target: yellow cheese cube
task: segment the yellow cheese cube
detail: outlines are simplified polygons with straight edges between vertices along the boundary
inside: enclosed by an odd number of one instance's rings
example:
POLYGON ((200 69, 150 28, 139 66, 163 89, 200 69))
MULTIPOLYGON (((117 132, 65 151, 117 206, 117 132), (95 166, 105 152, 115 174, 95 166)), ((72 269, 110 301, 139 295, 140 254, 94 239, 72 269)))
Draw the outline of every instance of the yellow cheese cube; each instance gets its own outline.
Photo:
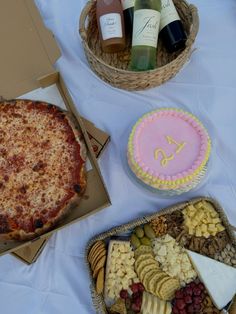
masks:
POLYGON ((216 231, 212 231, 209 233, 213 236, 215 236, 217 233, 217 229, 216 231))
POLYGON ((192 226, 195 227, 198 225, 198 220, 197 222, 194 218, 192 221, 192 226))
POLYGON ((196 210, 196 209, 192 204, 187 206, 188 211, 192 211, 195 212, 196 210))
POLYGON ((203 203, 201 201, 194 205, 195 206, 195 208, 199 209, 199 208, 203 207, 203 203))
POLYGON ((226 229, 224 227, 223 225, 218 223, 216 226, 217 230, 220 232, 226 229))
POLYGON ((200 231, 197 227, 196 232, 196 234, 194 234, 198 237, 201 237, 202 235, 201 229, 200 231))
POLYGON ((189 217, 193 217, 195 214, 195 212, 193 211, 189 211, 189 214, 188 212, 189 217))
POLYGON ((203 235, 206 239, 207 238, 211 235, 207 232, 204 232, 203 235))
POLYGON ((221 222, 222 221, 218 218, 213 218, 212 221, 212 223, 216 224, 221 222))
POLYGON ((202 233, 207 232, 207 225, 206 224, 202 224, 201 227, 201 231, 204 232, 202 233))
POLYGON ((216 230, 217 232, 217 227, 216 229, 215 224, 208 224, 208 231, 215 231, 216 230))
POLYGON ((191 235, 194 235, 194 228, 193 227, 189 227, 188 233, 191 235))

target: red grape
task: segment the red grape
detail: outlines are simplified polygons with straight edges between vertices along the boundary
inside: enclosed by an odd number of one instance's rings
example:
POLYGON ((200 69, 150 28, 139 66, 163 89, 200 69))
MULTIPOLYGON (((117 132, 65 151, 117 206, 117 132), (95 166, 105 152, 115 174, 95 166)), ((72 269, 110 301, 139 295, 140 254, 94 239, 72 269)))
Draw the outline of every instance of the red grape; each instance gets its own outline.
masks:
POLYGON ((192 303, 192 299, 190 295, 186 295, 184 298, 184 302, 187 304, 191 304, 192 303))
POLYGON ((139 291, 139 284, 137 283, 132 283, 134 284, 130 285, 130 289, 131 289, 133 293, 135 293, 139 291))
POLYGON ((193 303, 196 304, 200 304, 202 302, 202 298, 198 296, 195 296, 193 299, 193 303))
POLYGON ((184 296, 183 291, 179 290, 175 292, 175 298, 178 299, 182 299, 184 296))
POLYGON ((201 289, 200 289, 197 287, 196 286, 193 290, 193 294, 196 296, 202 295, 201 294, 201 289))
POLYGON ((129 295, 128 296, 128 291, 124 289, 123 288, 120 292, 120 297, 123 299, 127 299, 129 295))
POLYGON ((142 283, 140 283, 142 282, 138 283, 138 288, 140 292, 143 292, 145 289, 142 283))
POLYGON ((177 299, 175 305, 176 303, 177 308, 180 310, 184 309, 185 305, 184 300, 182 299, 177 299))
POLYGON ((197 285, 199 289, 203 291, 205 288, 203 284, 204 283, 200 283, 197 285))
POLYGON ((173 307, 172 309, 172 313, 175 314, 179 314, 179 311, 177 307, 173 307))
POLYGON ((186 295, 190 295, 190 297, 193 293, 193 289, 189 286, 187 286, 185 290, 185 293, 186 295))
POLYGON ((140 306, 139 306, 134 303, 133 303, 131 307, 131 308, 133 311, 138 313, 140 310, 140 306))

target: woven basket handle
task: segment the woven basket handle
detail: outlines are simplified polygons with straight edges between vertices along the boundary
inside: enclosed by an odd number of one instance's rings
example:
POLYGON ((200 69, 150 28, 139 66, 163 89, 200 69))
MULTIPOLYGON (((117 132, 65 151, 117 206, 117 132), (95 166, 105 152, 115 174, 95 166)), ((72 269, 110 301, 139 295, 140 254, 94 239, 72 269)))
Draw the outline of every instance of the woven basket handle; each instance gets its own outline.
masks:
POLYGON ((193 42, 194 42, 198 32, 199 28, 199 20, 198 11, 196 7, 190 3, 189 8, 192 14, 192 22, 193 28, 194 29, 190 30, 190 34, 191 33, 188 39, 187 38, 186 46, 192 46, 193 42))
POLYGON ((80 16, 79 25, 79 30, 81 38, 85 41, 86 41, 87 37, 87 35, 85 27, 85 22, 88 14, 94 3, 94 0, 91 0, 90 2, 89 0, 83 9, 80 16))

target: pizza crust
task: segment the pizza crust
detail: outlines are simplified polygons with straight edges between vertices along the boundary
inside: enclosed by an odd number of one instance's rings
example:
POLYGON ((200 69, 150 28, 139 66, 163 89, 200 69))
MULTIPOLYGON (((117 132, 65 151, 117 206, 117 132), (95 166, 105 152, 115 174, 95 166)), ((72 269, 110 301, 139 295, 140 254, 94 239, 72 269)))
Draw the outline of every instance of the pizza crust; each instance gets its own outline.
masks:
MULTIPOLYGON (((78 206, 81 199, 85 191, 87 183, 87 179, 85 166, 86 156, 86 147, 81 133, 76 127, 69 114, 63 111, 58 107, 54 105, 48 104, 44 102, 35 102, 28 100, 14 100, 8 101, 0 102, 0 106, 3 105, 10 105, 19 104, 19 101, 22 105, 24 104, 35 103, 40 105, 45 104, 43 105, 51 106, 57 111, 64 116, 63 118, 72 130, 77 143, 80 149, 79 153, 80 157, 79 174, 78 184, 74 185, 72 189, 74 191, 74 195, 68 200, 66 202, 58 211, 56 215, 52 218, 48 219, 48 221, 38 228, 37 228, 31 232, 26 232, 25 230, 17 228, 4 233, 0 233, 0 240, 3 241, 14 240, 23 241, 32 239, 41 235, 51 230, 67 215, 74 209, 78 206)), ((0 208, 0 216, 1 214, 1 206, 0 208)), ((1 121, 0 126, 1 128, 1 121)))

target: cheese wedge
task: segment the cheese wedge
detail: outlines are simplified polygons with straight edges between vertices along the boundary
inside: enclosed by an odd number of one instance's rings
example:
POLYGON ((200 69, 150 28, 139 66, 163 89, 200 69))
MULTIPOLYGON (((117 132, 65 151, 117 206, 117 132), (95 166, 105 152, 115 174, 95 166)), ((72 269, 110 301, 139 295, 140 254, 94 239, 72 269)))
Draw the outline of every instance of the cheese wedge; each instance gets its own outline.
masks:
POLYGON ((210 258, 191 251, 187 250, 189 256, 197 273, 198 273, 199 277, 204 284, 212 300, 217 308, 221 309, 225 306, 231 301, 233 297, 236 292, 236 268, 227 265, 210 258))

